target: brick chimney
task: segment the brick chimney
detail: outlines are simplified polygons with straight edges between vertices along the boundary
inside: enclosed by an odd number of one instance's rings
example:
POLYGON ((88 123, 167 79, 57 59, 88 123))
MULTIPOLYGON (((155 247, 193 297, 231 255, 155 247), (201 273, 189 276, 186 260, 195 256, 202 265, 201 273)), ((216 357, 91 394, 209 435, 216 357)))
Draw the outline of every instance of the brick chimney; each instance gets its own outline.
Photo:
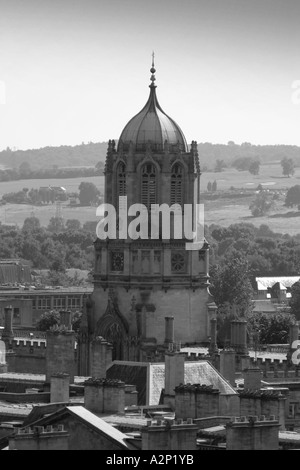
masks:
POLYGON ((181 384, 175 388, 175 404, 176 418, 202 418, 214 416, 219 416, 219 390, 210 385, 190 384, 185 385, 181 384))
POLYGON ((75 355, 75 332, 66 330, 66 329, 57 327, 47 332, 46 337, 47 341, 46 354, 46 382, 50 383, 51 376, 56 374, 58 371, 69 374, 70 378, 70 383, 73 383, 76 368, 75 355))
POLYGON ((261 383, 262 373, 261 369, 257 366, 253 366, 248 368, 243 371, 244 381, 244 389, 255 390, 260 390, 261 388, 261 383))
POLYGON ((56 374, 51 376, 50 395, 50 399, 51 403, 64 403, 69 402, 69 392, 70 378, 69 374, 63 373, 58 373, 56 374))
POLYGON ((217 320, 216 318, 212 318, 210 321, 210 340, 209 353, 212 355, 218 353, 217 338, 217 320))
POLYGON ((278 450, 279 446, 279 424, 275 417, 271 416, 267 418, 264 416, 247 416, 249 417, 241 416, 243 417, 234 418, 234 420, 226 425, 226 450, 278 450))
POLYGON ((239 354, 244 354, 244 355, 248 354, 247 343, 247 321, 243 320, 233 320, 235 321, 231 321, 231 347, 239 354))
POLYGON ((2 333, 2 339, 4 342, 6 346, 6 350, 8 350, 12 348, 13 338, 14 340, 13 327, 13 308, 11 305, 4 308, 4 312, 5 316, 4 321, 4 329, 2 333))
POLYGON ((171 352, 165 354, 165 404, 170 404, 171 406, 175 406, 175 387, 179 385, 184 383, 184 373, 185 355, 180 353, 169 353, 171 352))
POLYGON ((84 399, 85 407, 90 411, 94 413, 116 413, 123 414, 125 407, 125 383, 119 380, 101 379, 90 378, 84 384, 84 399))
POLYGON ((142 428, 142 450, 161 450, 172 451, 174 450, 179 451, 196 450, 196 442, 198 427, 195 423, 194 425, 192 419, 188 419, 184 422, 181 418, 176 420, 151 420, 147 421, 147 426, 142 428))
POLYGON ((167 316, 169 317, 165 317, 165 343, 167 346, 172 345, 173 345, 175 340, 174 333, 174 317, 172 316, 167 316))
POLYGON ((112 354, 113 346, 100 336, 94 339, 91 344, 91 376, 95 378, 106 378, 106 371, 112 363, 112 354))
POLYGON ((235 382, 236 362, 236 354, 234 350, 232 349, 225 349, 220 352, 220 372, 223 377, 234 387, 236 386, 235 382))

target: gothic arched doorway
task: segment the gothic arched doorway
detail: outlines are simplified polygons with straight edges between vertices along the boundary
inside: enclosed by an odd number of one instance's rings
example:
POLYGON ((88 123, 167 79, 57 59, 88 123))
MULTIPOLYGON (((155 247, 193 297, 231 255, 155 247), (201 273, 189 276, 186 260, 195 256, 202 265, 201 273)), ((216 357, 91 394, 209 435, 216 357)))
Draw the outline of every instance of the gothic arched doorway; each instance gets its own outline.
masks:
POLYGON ((107 308, 105 313, 99 320, 96 327, 95 336, 101 336, 110 343, 113 345, 112 360, 126 360, 128 357, 128 334, 129 328, 127 320, 124 317, 119 310, 116 299, 113 292, 110 292, 107 308))

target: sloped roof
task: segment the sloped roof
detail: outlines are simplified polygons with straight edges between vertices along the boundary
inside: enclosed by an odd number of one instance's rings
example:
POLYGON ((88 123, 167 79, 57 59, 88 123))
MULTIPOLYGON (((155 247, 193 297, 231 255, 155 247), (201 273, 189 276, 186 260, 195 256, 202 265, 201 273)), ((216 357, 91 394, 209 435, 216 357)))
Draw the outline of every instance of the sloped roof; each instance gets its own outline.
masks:
POLYGON ((267 289, 272 287, 277 283, 279 283, 280 287, 280 289, 283 289, 290 288, 292 285, 300 280, 300 276, 284 276, 280 277, 274 276, 276 277, 256 277, 257 287, 258 290, 267 290, 267 289))
POLYGON ((105 421, 89 411, 82 406, 74 406, 70 407, 66 407, 69 413, 84 421, 87 426, 91 427, 95 430, 99 432, 104 434, 122 446, 126 448, 130 448, 126 440, 127 436, 105 421))
MULTIPOLYGON (((220 394, 235 395, 236 393, 232 387, 223 377, 211 364, 209 361, 204 360, 202 361, 197 361, 193 362, 191 361, 185 362, 185 367, 184 380, 185 384, 189 383, 194 384, 198 383, 202 385, 212 385, 220 391, 220 394)), ((154 405, 158 404, 162 389, 165 387, 165 363, 154 363, 150 365, 149 404, 154 405)))
MULTIPOLYGON (((150 87, 150 94, 147 102, 143 109, 128 122, 121 134, 118 145, 118 150, 121 145, 128 145, 131 141, 137 149, 146 145, 148 141, 162 149, 166 141, 171 145, 176 145, 179 143, 183 151, 187 152, 187 144, 183 133, 178 124, 163 111, 158 102, 156 94, 156 86, 154 85, 155 77, 152 75, 150 87)), ((152 65, 151 72, 153 74, 156 71, 152 65)))
POLYGON ((107 371, 105 376, 109 379, 117 379, 125 382, 126 384, 135 385, 138 393, 138 405, 146 405, 146 395, 147 373, 148 363, 131 362, 115 361, 111 367, 107 371))
POLYGON ((27 283, 31 283, 31 275, 30 266, 17 261, 15 262, 6 262, 2 261, 4 262, 0 262, 0 284, 4 284, 27 283))
POLYGON ((190 383, 192 384, 199 383, 202 385, 213 385, 213 387, 219 390, 221 394, 231 395, 235 395, 236 393, 232 386, 228 383, 220 373, 212 365, 209 361, 188 362, 185 363, 185 384, 190 383))

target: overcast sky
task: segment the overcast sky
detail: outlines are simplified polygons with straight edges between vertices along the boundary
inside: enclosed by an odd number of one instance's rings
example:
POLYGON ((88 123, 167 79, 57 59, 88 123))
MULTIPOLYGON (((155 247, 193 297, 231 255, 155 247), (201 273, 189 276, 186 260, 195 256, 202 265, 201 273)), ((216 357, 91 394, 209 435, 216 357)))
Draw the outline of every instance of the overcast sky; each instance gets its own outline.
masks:
POLYGON ((143 107, 148 97, 152 49, 155 53, 157 95, 161 106, 181 127, 188 141, 226 143, 230 140, 240 143, 246 141, 256 144, 300 144, 300 105, 292 101, 292 83, 300 79, 300 0, 35 0, 0 0, 0 150, 8 146, 22 149, 58 145, 73 145, 87 141, 99 142, 118 137, 129 119, 143 107))

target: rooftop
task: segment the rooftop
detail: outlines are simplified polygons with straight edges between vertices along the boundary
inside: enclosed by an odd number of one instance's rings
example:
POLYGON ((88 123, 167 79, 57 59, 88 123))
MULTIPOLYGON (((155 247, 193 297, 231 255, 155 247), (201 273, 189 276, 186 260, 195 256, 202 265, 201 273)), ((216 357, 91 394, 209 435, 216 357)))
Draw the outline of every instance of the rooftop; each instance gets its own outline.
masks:
POLYGON ((150 70, 151 74, 150 94, 147 102, 143 109, 128 122, 121 134, 118 145, 118 151, 122 146, 127 147, 132 143, 137 151, 142 150, 146 150, 148 145, 154 151, 163 151, 166 142, 170 146, 178 146, 183 152, 187 152, 187 144, 183 133, 178 124, 163 111, 158 102, 156 94, 156 86, 153 84, 156 79, 154 73, 156 72, 153 60, 152 67, 150 70))
POLYGON ((272 277, 256 277, 257 287, 258 290, 268 290, 266 289, 271 288, 277 283, 279 283, 281 289, 283 289, 290 288, 292 285, 300 280, 300 276, 281 276, 283 277, 277 276, 279 277, 276 276, 272 277))

